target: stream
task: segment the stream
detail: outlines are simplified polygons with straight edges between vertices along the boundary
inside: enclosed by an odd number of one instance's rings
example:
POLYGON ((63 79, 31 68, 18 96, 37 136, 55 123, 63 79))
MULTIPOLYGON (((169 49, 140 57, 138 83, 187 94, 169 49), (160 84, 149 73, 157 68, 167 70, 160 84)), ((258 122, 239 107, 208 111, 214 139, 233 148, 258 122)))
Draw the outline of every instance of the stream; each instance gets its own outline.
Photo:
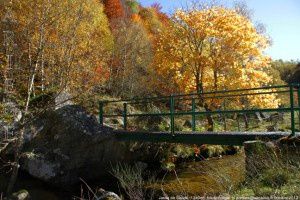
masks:
MULTIPOLYGON (((189 162, 183 163, 177 166, 176 171, 174 170, 169 172, 164 176, 162 181, 159 181, 151 186, 154 190, 161 190, 170 195, 201 195, 199 196, 208 195, 218 195, 231 192, 244 180, 245 174, 245 161, 243 153, 233 155, 223 156, 219 158, 212 158, 196 162, 189 162)), ((80 191, 81 185, 74 186, 68 190, 62 190, 50 186, 23 173, 21 173, 15 188, 15 191, 22 189, 28 190, 32 200, 60 200, 73 199, 73 197, 80 197, 80 191)), ((110 182, 102 182, 107 179, 102 179, 102 181, 96 181, 91 184, 91 187, 98 186, 110 191, 116 192, 118 194, 120 190, 117 189, 115 180, 110 182)))

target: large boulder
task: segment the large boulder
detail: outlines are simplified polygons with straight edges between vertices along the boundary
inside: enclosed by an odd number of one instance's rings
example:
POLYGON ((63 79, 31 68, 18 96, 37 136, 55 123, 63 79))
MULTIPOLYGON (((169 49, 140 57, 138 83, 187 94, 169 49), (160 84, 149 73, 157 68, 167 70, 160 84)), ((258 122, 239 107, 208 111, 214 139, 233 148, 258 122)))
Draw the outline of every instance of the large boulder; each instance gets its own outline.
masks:
POLYGON ((43 115, 30 126, 31 132, 27 132, 27 141, 24 146, 24 153, 21 160, 21 168, 33 176, 54 185, 61 186, 69 186, 75 183, 79 182, 79 178, 86 180, 93 179, 108 175, 111 171, 111 167, 118 162, 131 162, 140 160, 141 158, 153 155, 146 144, 126 143, 117 140, 111 128, 100 126, 94 116, 88 114, 80 106, 68 105, 53 111, 49 111, 43 115))
POLYGON ((72 101, 73 98, 71 94, 68 92, 64 90, 65 91, 60 92, 55 98, 55 109, 58 109, 68 105, 74 105, 74 103, 72 101))

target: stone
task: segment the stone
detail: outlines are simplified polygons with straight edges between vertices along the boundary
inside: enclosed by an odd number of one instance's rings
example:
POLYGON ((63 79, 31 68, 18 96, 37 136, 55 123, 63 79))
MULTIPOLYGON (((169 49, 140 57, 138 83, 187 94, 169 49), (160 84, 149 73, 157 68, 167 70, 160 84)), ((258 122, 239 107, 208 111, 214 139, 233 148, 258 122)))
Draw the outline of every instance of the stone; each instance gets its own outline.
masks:
POLYGON ((68 105, 74 105, 73 101, 72 100, 72 95, 68 92, 65 90, 61 92, 55 97, 55 109, 58 109, 68 105))
POLYGON ((30 196, 27 190, 21 190, 19 191, 14 193, 10 196, 6 198, 3 199, 5 200, 29 200, 30 198, 30 196))
POLYGON ((60 167, 60 163, 51 162, 46 159, 43 155, 39 155, 32 153, 25 153, 23 157, 23 158, 25 161, 22 167, 26 169, 28 169, 28 173, 35 177, 39 177, 40 180, 46 181, 56 176, 56 174, 59 174, 60 167))
POLYGON ((114 192, 106 191, 103 189, 101 188, 97 190, 96 194, 97 198, 96 196, 95 200, 121 200, 121 198, 116 194, 114 192))
POLYGON ((15 129, 18 125, 18 123, 21 119, 22 117, 22 113, 18 106, 15 102, 11 101, 7 101, 9 102, 5 102, 3 105, 6 109, 7 110, 7 114, 12 117, 11 123, 10 121, 9 123, 5 120, 0 120, 0 138, 3 137, 10 137, 14 135, 15 135, 15 129))
POLYGON ((19 109, 17 104, 15 102, 11 101, 4 103, 5 108, 6 106, 6 111, 7 109, 9 113, 13 115, 14 122, 16 122, 20 121, 20 120, 22 117, 22 113, 20 109, 19 109))
POLYGON ((104 126, 100 126, 95 116, 88 114, 82 107, 74 105, 68 105, 56 110, 48 111, 42 115, 29 126, 27 133, 29 139, 24 143, 23 155, 20 163, 21 169, 27 172, 32 176, 50 184, 60 187, 69 187, 76 183, 80 182, 80 178, 87 180, 92 180, 110 175, 112 166, 117 163, 133 163, 138 161, 145 162, 155 162, 160 156, 155 157, 157 151, 160 146, 151 145, 151 149, 147 143, 140 143, 133 148, 130 148, 135 142, 122 142, 117 139, 116 134, 111 128, 104 126), (33 130, 38 130, 38 132, 30 132, 33 130))

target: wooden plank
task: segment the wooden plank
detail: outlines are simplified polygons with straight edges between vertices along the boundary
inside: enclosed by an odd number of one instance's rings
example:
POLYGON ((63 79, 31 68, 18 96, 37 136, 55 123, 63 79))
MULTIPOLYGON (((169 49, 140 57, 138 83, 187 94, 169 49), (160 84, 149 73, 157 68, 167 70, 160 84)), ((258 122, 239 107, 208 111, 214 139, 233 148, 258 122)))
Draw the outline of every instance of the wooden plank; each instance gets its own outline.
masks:
POLYGON ((155 143, 164 142, 171 143, 194 144, 200 145, 204 144, 225 145, 231 145, 242 146, 245 141, 258 140, 256 139, 267 140, 274 140, 291 135, 289 132, 263 132, 265 133, 259 132, 176 132, 172 135, 171 133, 165 132, 148 132, 136 131, 132 132, 128 131, 114 131, 115 136, 118 140, 125 141, 131 141, 150 142, 155 143))

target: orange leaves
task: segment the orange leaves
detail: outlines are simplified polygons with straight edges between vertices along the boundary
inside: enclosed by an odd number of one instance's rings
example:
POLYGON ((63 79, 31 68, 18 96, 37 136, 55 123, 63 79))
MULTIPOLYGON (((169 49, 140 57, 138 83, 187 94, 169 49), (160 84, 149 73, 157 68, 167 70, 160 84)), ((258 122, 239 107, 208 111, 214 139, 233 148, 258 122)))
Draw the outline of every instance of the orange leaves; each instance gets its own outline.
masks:
POLYGON ((140 22, 141 19, 139 15, 135 13, 131 15, 131 17, 132 21, 136 22, 140 22))
POLYGON ((125 12, 122 5, 120 0, 105 0, 103 1, 105 8, 105 13, 107 16, 109 20, 111 20, 121 18, 125 16, 125 12))
POLYGON ((110 75, 109 70, 106 68, 100 65, 97 67, 96 68, 94 74, 94 79, 93 77, 94 82, 99 84, 100 83, 105 81, 108 80, 108 79, 110 75))

